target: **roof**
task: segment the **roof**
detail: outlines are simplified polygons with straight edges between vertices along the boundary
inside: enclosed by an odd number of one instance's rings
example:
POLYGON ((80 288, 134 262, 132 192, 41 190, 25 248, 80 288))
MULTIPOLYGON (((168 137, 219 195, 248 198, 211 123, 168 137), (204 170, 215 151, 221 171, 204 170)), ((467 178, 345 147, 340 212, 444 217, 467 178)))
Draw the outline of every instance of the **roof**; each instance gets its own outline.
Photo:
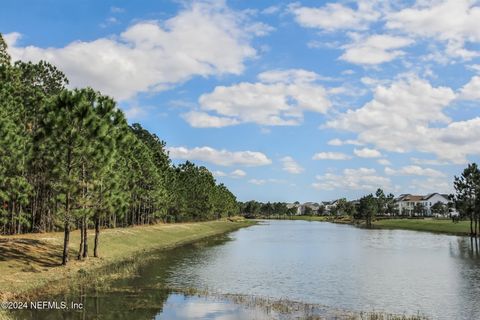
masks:
POLYGON ((406 194, 405 195, 401 195, 397 200, 398 201, 405 201, 416 202, 424 200, 424 196, 420 195, 416 195, 406 194))
POLYGON ((448 200, 449 198, 449 196, 445 194, 433 193, 423 196, 421 195, 401 194, 396 200, 397 201, 407 201, 414 202, 425 201, 431 198, 436 195, 443 197, 448 200))
POLYGON ((434 193, 430 194, 424 197, 424 200, 427 200, 436 195, 438 195, 445 198, 445 199, 449 200, 449 196, 446 194, 445 194, 434 193))

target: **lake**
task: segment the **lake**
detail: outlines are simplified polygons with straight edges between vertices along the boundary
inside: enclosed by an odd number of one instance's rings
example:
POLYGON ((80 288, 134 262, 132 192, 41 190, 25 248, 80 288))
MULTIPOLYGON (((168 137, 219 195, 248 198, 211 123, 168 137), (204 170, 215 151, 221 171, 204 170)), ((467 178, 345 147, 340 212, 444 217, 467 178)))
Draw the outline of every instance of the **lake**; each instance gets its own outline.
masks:
POLYGON ((350 312, 374 311, 413 315, 418 313, 434 319, 480 319, 480 253, 470 238, 401 230, 369 230, 333 223, 283 220, 267 220, 248 228, 165 252, 157 252, 138 268, 136 276, 114 281, 109 291, 95 293, 87 291, 82 295, 70 296, 68 300, 84 302, 85 308, 80 311, 38 311, 34 313, 27 311, 16 314, 20 319, 236 319, 289 318, 293 315, 284 315, 262 305, 278 301, 290 301, 302 311, 327 317, 350 312), (189 290, 203 294, 187 295, 181 293, 189 290))

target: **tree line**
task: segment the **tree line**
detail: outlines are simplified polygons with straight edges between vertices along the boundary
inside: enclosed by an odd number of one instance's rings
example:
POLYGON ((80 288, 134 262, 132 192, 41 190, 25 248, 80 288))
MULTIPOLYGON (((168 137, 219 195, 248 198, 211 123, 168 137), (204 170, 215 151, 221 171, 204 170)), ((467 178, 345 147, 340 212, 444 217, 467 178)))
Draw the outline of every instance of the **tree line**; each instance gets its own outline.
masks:
POLYGON ((32 232, 64 231, 64 247, 61 264, 67 264, 69 257, 69 242, 71 230, 80 230, 81 242, 77 256, 78 260, 89 256, 87 229, 95 228, 93 256, 99 256, 99 237, 101 228, 123 227, 161 222, 204 221, 238 213, 236 198, 224 184, 217 184, 211 172, 204 167, 188 162, 175 166, 170 160, 164 141, 138 124, 129 125, 123 113, 113 99, 90 88, 69 90, 67 77, 54 66, 44 61, 36 63, 18 61, 13 63, 8 53, 6 44, 0 35, 0 234, 16 234, 32 232))
POLYGON ((466 218, 470 220, 470 234, 472 237, 476 237, 480 235, 480 169, 476 163, 472 163, 465 168, 460 176, 455 176, 454 182, 454 186, 456 194, 454 199, 456 208, 459 212, 461 217, 466 218))

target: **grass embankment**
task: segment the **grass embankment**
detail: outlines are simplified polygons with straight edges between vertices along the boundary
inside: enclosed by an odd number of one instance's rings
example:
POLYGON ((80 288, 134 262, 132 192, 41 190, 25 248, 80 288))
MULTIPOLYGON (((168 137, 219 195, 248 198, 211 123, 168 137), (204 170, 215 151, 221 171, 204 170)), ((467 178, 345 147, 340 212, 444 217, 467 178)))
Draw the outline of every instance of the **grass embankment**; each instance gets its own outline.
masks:
MULTIPOLYGON (((468 236, 470 233, 470 221, 459 221, 458 223, 454 223, 449 219, 436 219, 432 218, 418 219, 393 219, 387 218, 385 219, 379 219, 373 222, 374 228, 381 229, 398 229, 439 233, 464 236, 468 236)), ((328 216, 293 216, 289 219, 296 220, 317 221, 350 224, 364 225, 364 221, 360 220, 356 221, 347 216, 340 216, 336 217, 328 216)))
POLYGON ((390 229, 401 229, 419 231, 426 231, 431 232, 465 236, 470 234, 470 221, 459 221, 458 223, 454 223, 450 220, 436 219, 381 219, 383 220, 378 220, 373 223, 375 228, 390 229))
POLYGON ((331 222, 335 223, 348 224, 353 222, 351 217, 347 216, 291 216, 290 219, 293 220, 317 221, 326 222, 331 222))
MULTIPOLYGON (((139 226, 131 228, 122 228, 102 230, 100 241, 100 258, 90 257, 82 262, 75 259, 79 244, 79 231, 71 233, 70 250, 70 263, 66 266, 60 266, 63 240, 63 233, 30 234, 11 236, 0 236, 0 300, 11 300, 16 297, 28 296, 35 293, 54 281, 74 279, 80 272, 90 272, 130 258, 134 255, 154 250, 170 248, 211 236, 221 234, 254 224, 254 222, 242 220, 233 221, 224 220, 208 222, 173 224, 161 224, 150 226, 139 226)), ((89 244, 91 251, 93 248, 93 232, 89 232, 89 244)), ((0 310, 0 319, 2 319, 2 314, 0 310)))

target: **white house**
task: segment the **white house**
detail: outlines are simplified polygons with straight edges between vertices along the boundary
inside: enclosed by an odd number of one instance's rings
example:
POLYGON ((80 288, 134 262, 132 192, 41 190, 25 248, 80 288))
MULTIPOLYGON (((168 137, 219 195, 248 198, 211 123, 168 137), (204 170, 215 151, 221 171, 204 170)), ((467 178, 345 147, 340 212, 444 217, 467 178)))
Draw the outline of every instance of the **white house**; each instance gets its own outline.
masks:
POLYGON ((338 203, 338 200, 333 200, 335 201, 326 201, 322 202, 323 207, 324 205, 325 210, 325 214, 329 215, 336 207, 338 203))
POLYGON ((419 203, 423 205, 424 211, 423 215, 431 216, 432 212, 431 208, 438 202, 439 202, 446 206, 451 202, 448 198, 448 195, 436 193, 426 195, 419 195, 403 194, 399 196, 396 200, 396 204, 398 211, 399 215, 415 215, 419 214, 415 212, 415 208, 419 203))

